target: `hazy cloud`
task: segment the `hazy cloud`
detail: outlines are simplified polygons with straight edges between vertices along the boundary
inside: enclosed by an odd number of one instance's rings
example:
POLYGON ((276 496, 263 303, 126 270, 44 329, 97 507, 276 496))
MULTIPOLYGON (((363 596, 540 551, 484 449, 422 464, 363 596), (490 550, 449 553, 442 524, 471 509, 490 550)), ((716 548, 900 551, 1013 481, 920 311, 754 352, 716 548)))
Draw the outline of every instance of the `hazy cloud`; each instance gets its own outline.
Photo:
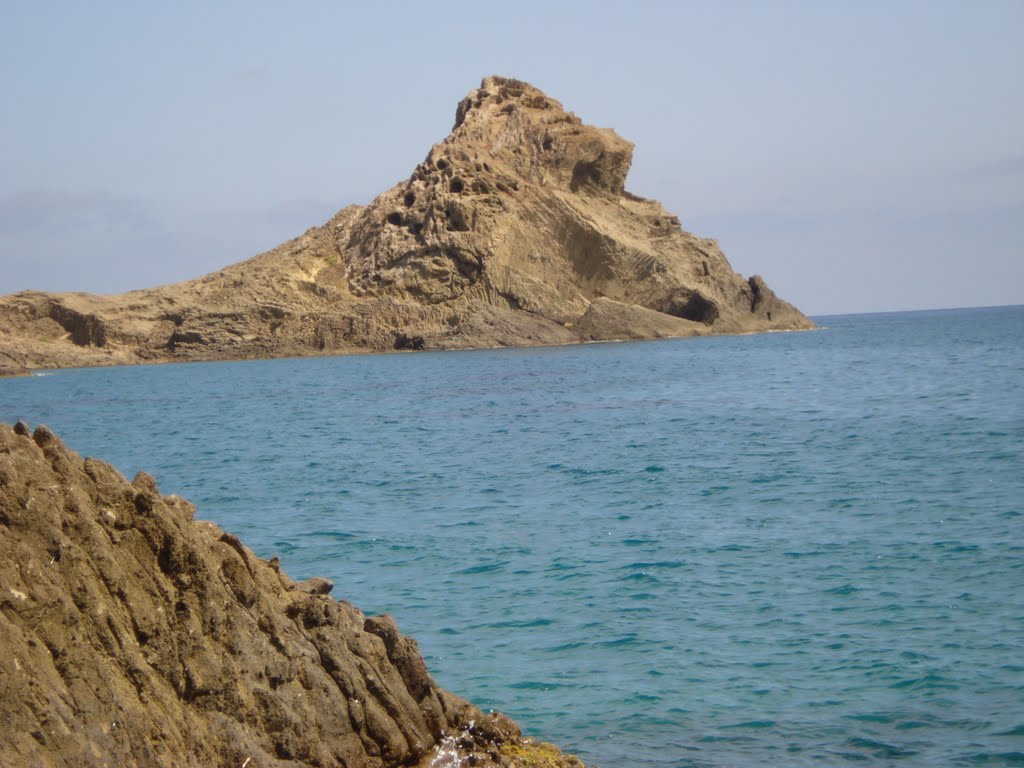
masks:
POLYGON ((922 213, 891 209, 849 211, 826 214, 763 212, 693 219, 687 223, 701 235, 717 237, 732 265, 743 274, 760 273, 780 295, 810 314, 879 311, 1019 303, 1024 277, 1024 205, 922 213))
POLYGON ((192 278, 271 248, 328 219, 336 207, 313 199, 296 199, 258 210, 222 212, 172 209, 144 199, 120 197, 101 192, 75 192, 39 189, 0 198, 0 294, 29 289, 68 291, 117 292, 192 278))

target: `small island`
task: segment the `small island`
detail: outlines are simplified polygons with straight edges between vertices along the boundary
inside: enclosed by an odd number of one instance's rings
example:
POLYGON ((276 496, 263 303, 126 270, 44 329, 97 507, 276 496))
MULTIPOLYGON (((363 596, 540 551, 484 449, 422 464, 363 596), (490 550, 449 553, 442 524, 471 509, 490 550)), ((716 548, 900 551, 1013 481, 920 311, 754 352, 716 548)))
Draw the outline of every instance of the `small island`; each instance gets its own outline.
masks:
POLYGON ((634 146, 611 130, 588 126, 556 101, 527 83, 494 75, 459 102, 452 134, 433 147, 408 178, 365 206, 347 206, 327 222, 270 251, 195 280, 114 295, 25 291, 0 298, 0 366, 6 374, 33 369, 198 360, 226 360, 429 349, 466 349, 810 329, 814 323, 776 295, 759 275, 746 279, 734 271, 715 241, 684 232, 677 216, 625 189, 634 146))

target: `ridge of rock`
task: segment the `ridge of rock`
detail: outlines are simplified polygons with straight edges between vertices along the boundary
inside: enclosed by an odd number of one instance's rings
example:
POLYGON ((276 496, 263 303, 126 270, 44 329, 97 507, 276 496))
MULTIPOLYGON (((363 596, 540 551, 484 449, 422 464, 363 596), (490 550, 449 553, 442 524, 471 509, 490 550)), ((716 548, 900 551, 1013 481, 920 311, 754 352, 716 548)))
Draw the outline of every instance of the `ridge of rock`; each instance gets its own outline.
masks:
POLYGON ((195 280, 113 296, 26 291, 0 298, 0 365, 13 369, 178 360, 249 358, 405 349, 448 349, 804 329, 814 326, 802 313, 777 297, 759 275, 746 279, 734 272, 715 241, 690 234, 656 201, 640 198, 625 189, 634 146, 611 130, 591 127, 535 87, 516 79, 490 76, 458 104, 453 132, 431 149, 409 178, 366 205, 346 207, 326 223, 268 252, 195 280))
POLYGON ((389 615, 367 617, 351 604, 328 597, 332 584, 323 578, 294 583, 273 559, 265 562, 214 523, 193 521, 194 506, 179 497, 161 495, 153 478, 140 472, 130 483, 107 463, 75 454, 44 426, 31 432, 22 421, 13 427, 0 423, 0 651, 0 766, 61 768, 187 766, 363 768, 544 765, 553 768, 582 768, 579 761, 549 745, 524 740, 514 723, 500 714, 486 713, 435 685, 413 639, 401 635, 389 615))

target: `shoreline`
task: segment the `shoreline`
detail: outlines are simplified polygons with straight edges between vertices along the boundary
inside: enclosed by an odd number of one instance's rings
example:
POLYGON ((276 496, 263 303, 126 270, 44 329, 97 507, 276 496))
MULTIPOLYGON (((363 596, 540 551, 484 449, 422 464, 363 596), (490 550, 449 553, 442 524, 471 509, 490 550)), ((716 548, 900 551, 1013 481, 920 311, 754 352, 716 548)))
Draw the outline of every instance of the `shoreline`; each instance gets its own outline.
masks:
POLYGON ((816 325, 810 328, 770 329, 752 331, 716 332, 671 336, 585 340, 551 343, 482 346, 476 347, 446 347, 423 349, 369 349, 361 348, 348 351, 312 351, 307 354, 289 354, 241 357, 185 358, 167 358, 134 362, 116 361, 76 365, 32 367, 26 367, 20 371, 0 367, 0 378, 21 378, 42 375, 48 372, 92 369, 125 368, 184 364, 233 363, 352 357, 357 356, 382 356, 445 353, 470 353, 503 350, 516 351, 553 348, 565 348, 612 344, 660 342, 721 337, 738 337, 788 333, 801 333, 828 330, 825 326, 816 325))

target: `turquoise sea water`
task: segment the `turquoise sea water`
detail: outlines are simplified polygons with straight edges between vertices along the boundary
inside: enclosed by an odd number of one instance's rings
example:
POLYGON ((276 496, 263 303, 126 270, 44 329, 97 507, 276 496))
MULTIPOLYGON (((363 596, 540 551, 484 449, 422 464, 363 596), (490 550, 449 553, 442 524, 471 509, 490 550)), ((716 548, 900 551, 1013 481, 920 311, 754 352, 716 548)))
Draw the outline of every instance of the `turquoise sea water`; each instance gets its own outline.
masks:
POLYGON ((818 332, 551 348, 80 370, 0 382, 0 419, 47 423, 81 453, 108 459, 130 477, 141 468, 156 476, 164 493, 181 493, 263 556, 278 555, 293 577, 323 575, 336 580, 335 594, 371 612, 391 611, 404 631, 416 637, 438 682, 482 705, 504 710, 532 732, 600 766, 1024 765, 1024 307, 820 318, 818 332))

